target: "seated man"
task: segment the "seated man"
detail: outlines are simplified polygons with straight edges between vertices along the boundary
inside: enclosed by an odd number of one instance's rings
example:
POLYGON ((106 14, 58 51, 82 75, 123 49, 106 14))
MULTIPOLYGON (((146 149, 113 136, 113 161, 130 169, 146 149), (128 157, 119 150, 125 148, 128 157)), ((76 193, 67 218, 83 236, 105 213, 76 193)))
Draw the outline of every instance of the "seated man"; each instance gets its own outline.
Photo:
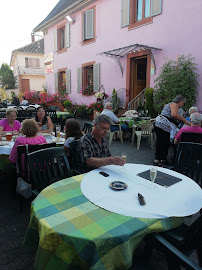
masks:
POLYGON ((27 106, 29 102, 26 100, 25 96, 22 96, 22 101, 21 105, 27 106))
POLYGON ((110 151, 108 147, 108 144, 105 138, 106 134, 110 127, 111 123, 111 122, 108 116, 104 115, 98 115, 94 121, 94 124, 92 132, 82 137, 81 138, 78 146, 79 162, 80 168, 80 172, 87 172, 96 168, 107 165, 111 165, 111 164, 123 166, 126 162, 118 156, 112 157, 110 151))
POLYGON ((190 116, 191 126, 181 128, 176 135, 174 140, 174 144, 178 144, 180 141, 181 136, 182 132, 197 133, 202 133, 201 123, 202 119, 202 115, 199 113, 192 113, 190 116))
MULTIPOLYGON (((112 108, 112 103, 110 102, 106 102, 104 106, 104 110, 102 111, 101 115, 106 115, 110 118, 111 122, 112 125, 114 124, 118 124, 120 123, 119 120, 113 112, 112 110, 113 106, 112 108)), ((128 125, 121 125, 121 129, 123 132, 127 132, 128 130, 128 125)), ((111 130, 112 132, 114 131, 118 131, 120 127, 116 126, 111 126, 111 130)))

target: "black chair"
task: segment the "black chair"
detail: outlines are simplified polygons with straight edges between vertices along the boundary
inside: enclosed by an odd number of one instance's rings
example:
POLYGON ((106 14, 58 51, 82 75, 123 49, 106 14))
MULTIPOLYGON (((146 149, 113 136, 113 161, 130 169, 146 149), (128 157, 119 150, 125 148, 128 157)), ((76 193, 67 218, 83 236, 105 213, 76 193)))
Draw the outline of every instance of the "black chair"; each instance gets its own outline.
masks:
POLYGON ((79 167, 79 162, 78 153, 77 149, 78 145, 80 139, 77 139, 73 141, 70 144, 69 156, 68 161, 69 159, 70 168, 72 171, 72 175, 76 175, 80 174, 79 167))
POLYGON ((202 178, 202 144, 185 142, 181 142, 178 147, 174 165, 174 170, 187 176, 194 180, 195 182, 201 186, 202 178))
POLYGON ((50 111, 51 110, 60 111, 60 108, 57 106, 49 106, 50 111))
POLYGON ((202 144, 202 133, 194 133, 182 132, 180 140, 180 142, 189 142, 198 143, 202 144))
POLYGON ((152 251, 153 247, 160 251, 162 253, 166 255, 167 262, 168 266, 168 270, 176 270, 180 269, 180 265, 184 266, 187 269, 193 269, 202 270, 202 267, 198 267, 202 265, 202 214, 189 226, 184 224, 181 226, 175 229, 158 234, 157 233, 150 235, 145 239, 146 243, 145 254, 147 258, 152 256, 152 251), (197 255, 199 265, 198 265, 189 259, 189 257, 195 250, 197 255))
POLYGON ((93 123, 88 122, 84 122, 82 129, 83 133, 86 134, 87 134, 92 131, 93 123))
POLYGON ((46 114, 50 117, 53 123, 54 124, 58 123, 58 118, 57 117, 56 110, 48 109, 47 111, 46 109, 46 114))
POLYGON ((28 159, 31 171, 32 177, 32 182, 33 192, 36 196, 42 190, 49 185, 57 181, 71 176, 71 173, 68 161, 63 147, 55 147, 53 148, 45 149, 37 151, 33 153, 28 154, 28 159))
POLYGON ((25 117, 28 118, 33 118, 35 116, 36 112, 36 108, 34 106, 30 106, 26 108, 25 113, 25 117))

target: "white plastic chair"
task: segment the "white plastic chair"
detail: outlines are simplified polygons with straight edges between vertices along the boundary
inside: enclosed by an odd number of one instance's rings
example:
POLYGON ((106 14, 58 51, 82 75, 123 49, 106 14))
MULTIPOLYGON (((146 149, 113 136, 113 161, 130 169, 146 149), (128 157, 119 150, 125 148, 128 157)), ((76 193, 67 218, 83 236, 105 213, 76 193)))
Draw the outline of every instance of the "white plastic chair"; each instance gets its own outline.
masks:
POLYGON ((119 126, 119 130, 117 131, 111 131, 111 129, 109 129, 109 134, 110 132, 109 137, 109 146, 111 144, 113 137, 115 133, 118 133, 120 138, 121 143, 123 144, 123 140, 121 126, 120 124, 115 125, 117 124, 111 125, 113 126, 119 126))
POLYGON ((151 147, 153 150, 154 143, 153 138, 153 134, 152 132, 154 127, 153 124, 154 123, 148 122, 144 123, 141 123, 138 125, 137 126, 133 126, 132 141, 132 146, 134 142, 134 138, 136 134, 137 138, 137 148, 139 151, 141 139, 143 137, 148 137, 151 143, 151 147), (142 130, 137 130, 140 128, 142 130))

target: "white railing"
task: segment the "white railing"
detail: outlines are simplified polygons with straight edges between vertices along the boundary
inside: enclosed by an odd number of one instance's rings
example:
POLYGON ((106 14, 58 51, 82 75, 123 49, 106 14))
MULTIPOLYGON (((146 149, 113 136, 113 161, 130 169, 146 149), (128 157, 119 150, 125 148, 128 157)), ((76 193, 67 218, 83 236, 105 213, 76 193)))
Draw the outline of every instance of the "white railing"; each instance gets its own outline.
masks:
POLYGON ((143 106, 145 102, 145 89, 147 88, 144 89, 132 100, 128 103, 128 110, 137 110, 138 105, 141 103, 143 106))
POLYGON ((45 72, 43 68, 32 68, 18 67, 18 74, 22 74, 35 75, 45 75, 45 72))

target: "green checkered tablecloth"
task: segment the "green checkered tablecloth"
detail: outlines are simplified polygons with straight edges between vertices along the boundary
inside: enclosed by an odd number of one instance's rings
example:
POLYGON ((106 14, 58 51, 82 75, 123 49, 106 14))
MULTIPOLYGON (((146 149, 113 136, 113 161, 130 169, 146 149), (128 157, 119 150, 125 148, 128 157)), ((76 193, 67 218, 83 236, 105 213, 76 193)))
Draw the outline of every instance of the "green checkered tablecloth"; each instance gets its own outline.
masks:
POLYGON ((44 189, 32 203, 31 210, 31 217, 24 241, 25 245, 38 248, 34 265, 34 270, 68 270, 88 269, 95 270, 113 270, 118 269, 122 270, 127 269, 131 266, 133 254, 135 249, 145 236, 149 233, 167 230, 179 226, 182 222, 182 218, 154 219, 132 218, 110 212, 96 206, 83 196, 80 187, 80 183, 84 175, 81 175, 65 179, 55 183, 44 189))
POLYGON ((58 118, 62 117, 60 118, 65 118, 71 114, 68 112, 64 112, 56 111, 56 114, 58 118))

